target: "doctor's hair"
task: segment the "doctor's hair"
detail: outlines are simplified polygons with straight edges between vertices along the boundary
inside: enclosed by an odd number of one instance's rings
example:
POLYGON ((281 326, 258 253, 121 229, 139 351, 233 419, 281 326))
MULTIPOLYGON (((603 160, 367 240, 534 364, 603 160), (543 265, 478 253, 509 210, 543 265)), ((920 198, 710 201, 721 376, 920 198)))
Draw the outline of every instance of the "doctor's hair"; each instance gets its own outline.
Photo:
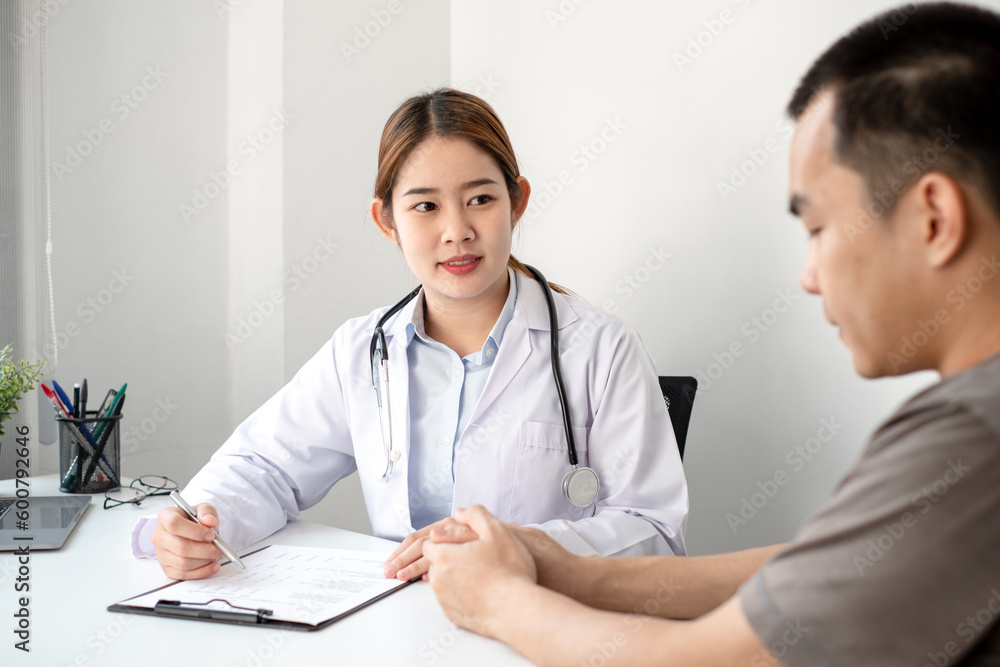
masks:
MULTIPOLYGON (((502 172, 512 208, 516 210, 523 202, 523 194, 517 182, 520 173, 515 154, 508 135, 496 112, 487 102, 474 95, 443 86, 427 93, 408 98, 391 114, 384 127, 380 142, 374 196, 382 200, 384 215, 392 216, 392 192, 400 171, 416 147, 430 137, 464 138, 492 157, 502 172)), ((527 276, 533 277, 521 262, 511 255, 508 260, 508 265, 527 276)), ((549 283, 552 289, 561 293, 568 293, 563 287, 549 283)))
POLYGON ((945 2, 928 4, 909 4, 880 14, 843 36, 815 61, 792 96, 786 111, 797 121, 822 92, 832 91, 836 160, 863 176, 873 207, 875 200, 890 214, 900 195, 928 171, 940 172, 980 192, 996 216, 1000 213, 1000 14, 968 5, 945 2))

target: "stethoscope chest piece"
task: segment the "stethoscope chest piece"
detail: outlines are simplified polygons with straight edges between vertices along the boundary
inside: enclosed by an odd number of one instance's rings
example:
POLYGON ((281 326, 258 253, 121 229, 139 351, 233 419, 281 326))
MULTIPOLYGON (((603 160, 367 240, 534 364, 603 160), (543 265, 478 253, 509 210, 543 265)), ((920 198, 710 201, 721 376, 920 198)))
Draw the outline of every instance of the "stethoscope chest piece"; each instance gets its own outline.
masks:
POLYGON ((600 487, 598 475, 594 470, 588 467, 576 467, 563 478, 563 488, 566 498, 574 505, 581 508, 590 506, 596 500, 600 487))

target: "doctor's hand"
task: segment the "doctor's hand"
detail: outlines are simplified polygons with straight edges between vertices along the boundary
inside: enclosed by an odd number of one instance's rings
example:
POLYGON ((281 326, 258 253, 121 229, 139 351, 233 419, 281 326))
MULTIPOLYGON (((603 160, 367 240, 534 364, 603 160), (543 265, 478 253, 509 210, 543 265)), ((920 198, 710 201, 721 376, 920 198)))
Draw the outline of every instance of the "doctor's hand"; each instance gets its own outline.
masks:
POLYGON ((515 534, 511 527, 502 523, 481 506, 477 505, 467 510, 456 510, 455 520, 471 529, 479 538, 461 544, 440 542, 436 540, 424 544, 424 555, 430 562, 429 581, 447 617, 461 627, 492 637, 497 637, 492 621, 501 619, 505 610, 517 605, 517 591, 524 586, 533 586, 536 582, 536 571, 534 561, 528 549, 515 534))
POLYGON ((426 581, 429 562, 423 555, 423 546, 433 533, 436 541, 444 541, 460 543, 476 539, 476 535, 470 527, 450 517, 429 525, 407 536, 388 558, 384 567, 385 577, 407 580, 420 576, 426 581))
POLYGON ((160 511, 157 516, 157 525, 150 539, 156 548, 156 556, 164 573, 171 578, 184 580, 205 578, 219 571, 221 565, 214 560, 224 556, 212 542, 216 537, 211 528, 218 528, 219 521, 216 509, 211 504, 203 503, 193 507, 202 525, 195 523, 182 509, 175 507, 169 507, 160 511))

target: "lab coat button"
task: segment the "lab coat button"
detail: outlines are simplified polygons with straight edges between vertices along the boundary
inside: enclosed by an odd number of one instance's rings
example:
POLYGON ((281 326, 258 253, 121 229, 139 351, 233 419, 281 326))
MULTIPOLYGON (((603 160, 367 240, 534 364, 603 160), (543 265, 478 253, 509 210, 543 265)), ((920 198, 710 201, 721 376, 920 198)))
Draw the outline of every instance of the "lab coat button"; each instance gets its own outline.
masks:
POLYGON ((390 456, 392 461, 395 462, 399 461, 401 457, 401 451, 399 450, 393 450, 390 456))

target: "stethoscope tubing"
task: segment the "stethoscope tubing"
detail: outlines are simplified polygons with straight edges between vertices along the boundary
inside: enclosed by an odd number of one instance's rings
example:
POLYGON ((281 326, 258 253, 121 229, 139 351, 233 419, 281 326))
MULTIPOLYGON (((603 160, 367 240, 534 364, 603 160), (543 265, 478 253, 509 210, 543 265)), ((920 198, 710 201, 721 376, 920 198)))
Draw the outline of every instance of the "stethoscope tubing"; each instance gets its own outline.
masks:
MULTIPOLYGON (((580 467, 564 385, 562 379, 559 350, 558 317, 552 291, 545 277, 533 266, 524 266, 541 285, 545 296, 550 322, 550 352, 553 377, 560 405, 567 442, 569 459, 572 469, 563 479, 563 490, 568 500, 577 507, 586 507, 593 503, 599 491, 600 484, 597 472, 587 467, 580 467)), ((385 481, 391 473, 394 461, 398 456, 392 440, 391 405, 388 395, 388 353, 384 329, 385 323, 420 293, 422 285, 418 286, 386 312, 377 322, 370 345, 370 362, 373 386, 378 404, 380 425, 386 457, 386 468, 381 479, 385 481), (382 418, 383 399, 379 388, 380 384, 386 394, 385 401, 388 418, 388 440, 382 418), (379 371, 375 370, 377 356, 379 371)))
POLYGON ((531 266, 525 265, 538 282, 542 285, 548 308, 551 332, 550 337, 551 367, 560 405, 569 452, 569 459, 572 466, 576 467, 578 463, 578 457, 572 427, 571 416, 568 408, 565 390, 562 380, 559 345, 558 318, 552 292, 546 279, 538 270, 531 266))

